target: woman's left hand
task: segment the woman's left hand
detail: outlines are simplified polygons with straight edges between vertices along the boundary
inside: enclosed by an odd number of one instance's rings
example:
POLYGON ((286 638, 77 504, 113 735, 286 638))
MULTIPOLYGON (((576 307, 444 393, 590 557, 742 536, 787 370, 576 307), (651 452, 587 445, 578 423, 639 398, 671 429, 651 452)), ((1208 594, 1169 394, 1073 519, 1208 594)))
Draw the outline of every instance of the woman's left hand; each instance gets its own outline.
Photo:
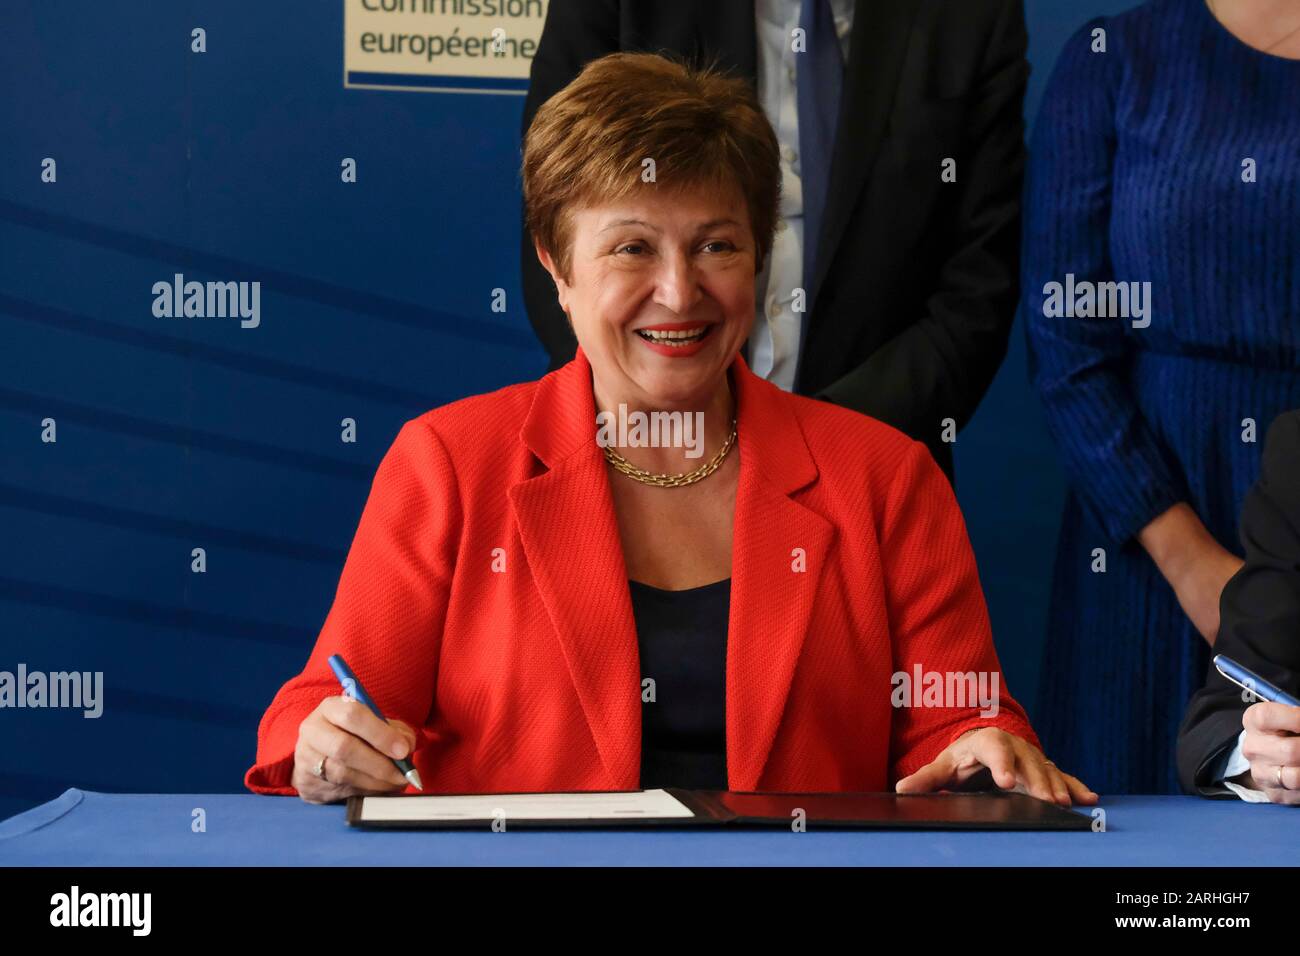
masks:
POLYGON ((1076 778, 1059 770, 1041 751, 1023 739, 1000 729, 988 727, 969 731, 954 741, 931 762, 897 783, 896 793, 922 793, 945 789, 956 789, 987 768, 999 789, 1011 790, 1021 785, 1030 796, 1069 807, 1073 803, 1096 804, 1099 796, 1076 778))
POLYGON ((1220 601, 1225 585, 1243 566, 1244 560, 1219 546, 1216 541, 1199 550, 1199 556, 1189 560, 1183 568, 1169 579, 1182 609, 1202 637, 1212 647, 1216 644, 1220 624, 1220 601))

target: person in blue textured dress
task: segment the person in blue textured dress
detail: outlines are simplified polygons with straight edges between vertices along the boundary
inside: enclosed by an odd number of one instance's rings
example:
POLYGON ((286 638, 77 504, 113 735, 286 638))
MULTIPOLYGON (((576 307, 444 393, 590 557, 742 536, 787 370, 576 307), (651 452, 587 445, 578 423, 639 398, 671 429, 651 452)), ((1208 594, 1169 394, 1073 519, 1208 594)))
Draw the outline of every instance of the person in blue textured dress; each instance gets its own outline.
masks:
POLYGON ((1046 751, 1100 792, 1178 792, 1174 755, 1177 731, 1188 697, 1200 686, 1217 629, 1219 593, 1241 564, 1234 528, 1239 508, 1259 469, 1260 443, 1273 417, 1300 404, 1300 2, 1285 0, 1157 0, 1115 17, 1093 19, 1069 40, 1052 75, 1031 140, 1025 206, 1022 301, 1031 376, 1065 465, 1068 489, 1056 559, 1037 722, 1046 751))

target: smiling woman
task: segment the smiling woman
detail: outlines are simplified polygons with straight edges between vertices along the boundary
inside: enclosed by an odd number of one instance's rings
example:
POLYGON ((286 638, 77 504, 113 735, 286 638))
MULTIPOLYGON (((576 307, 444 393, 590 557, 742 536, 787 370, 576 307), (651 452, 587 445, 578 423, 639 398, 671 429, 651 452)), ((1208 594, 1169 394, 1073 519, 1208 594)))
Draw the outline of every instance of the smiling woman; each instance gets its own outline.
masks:
MULTIPOLYGON (((777 216, 780 185, 778 146, 774 132, 745 82, 711 70, 693 71, 666 58, 641 54, 613 54, 591 62, 571 84, 549 100, 534 119, 525 140, 522 176, 528 228, 539 245, 555 253, 560 272, 567 273, 573 224, 568 214, 590 205, 615 203, 631 198, 646 200, 685 188, 709 194, 728 193, 744 202, 758 271, 770 249, 777 216)), ((613 216, 602 228, 640 225, 635 217, 613 216)))
POLYGON ((776 139, 746 82, 646 54, 615 54, 594 62, 538 111, 523 152, 524 193, 535 246, 579 341, 573 361, 541 379, 432 410, 405 425, 378 470, 328 618, 305 670, 282 688, 261 723, 257 763, 245 777, 250 789, 322 802, 406 787, 391 758, 409 755, 430 793, 623 790, 669 786, 782 791, 925 791, 991 781, 1064 804, 1097 796, 1045 759, 1021 707, 1005 692, 969 541, 950 485, 925 446, 873 418, 782 390, 750 372, 739 352, 754 319, 754 277, 771 245, 780 182, 776 139), (994 690, 979 700, 892 702, 896 671, 958 673, 994 690), (610 443, 614 415, 699 421, 688 441, 610 443), (337 695, 327 660, 334 653, 348 660, 390 722, 337 695))
MULTIPOLYGON (((556 283, 559 300, 593 369, 597 406, 608 410, 621 400, 635 406, 704 411, 711 448, 725 441, 734 416, 725 370, 748 336, 754 317, 754 279, 772 246, 780 189, 778 143, 746 83, 710 70, 694 71, 662 57, 615 53, 591 63, 576 80, 546 103, 529 129, 524 145, 523 186, 528 223, 541 261, 556 283)), ((640 464, 659 472, 682 466, 681 449, 641 453, 640 464)), ((726 502, 716 486, 734 484, 734 466, 718 477, 704 506, 720 509, 711 525, 724 530, 726 502)), ((711 548, 697 569, 700 575, 726 574, 724 548, 711 548)), ((690 584, 689 576, 651 565, 638 570, 679 587, 690 584)), ((666 557, 688 543, 659 537, 666 557)), ((630 488, 624 494, 629 509, 648 506, 634 500, 645 492, 630 488)))

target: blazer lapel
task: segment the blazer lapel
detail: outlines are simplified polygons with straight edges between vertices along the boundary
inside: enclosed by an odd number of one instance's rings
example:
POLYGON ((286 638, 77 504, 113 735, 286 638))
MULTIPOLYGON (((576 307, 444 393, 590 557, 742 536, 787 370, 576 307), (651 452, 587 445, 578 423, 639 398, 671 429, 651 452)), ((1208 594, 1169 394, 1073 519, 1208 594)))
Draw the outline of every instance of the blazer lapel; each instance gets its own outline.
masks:
MULTIPOLYGON (((876 0, 855 3, 850 49, 830 175, 829 199, 815 258, 815 274, 809 292, 813 302, 829 270, 831 256, 847 226, 863 186, 871 170, 884 137, 918 3, 913 0, 876 0)), ((815 321, 817 309, 809 319, 815 321)))
POLYGON ((791 493, 816 481, 817 469, 794 414, 789 395, 752 373, 739 354, 731 367, 737 398, 738 449, 741 457, 733 536, 731 601, 728 632, 726 722, 728 785, 731 790, 756 790, 774 742, 804 642, 817 588, 835 532, 829 521, 790 498, 791 493))
POLYGON ((568 670, 613 789, 637 789, 640 769, 640 698, 639 655, 624 559, 603 456, 594 442, 596 422, 589 363, 579 347, 576 359, 541 380, 520 437, 549 470, 511 487, 508 493, 528 561, 545 608, 558 636, 568 670))
MULTIPOLYGON (((622 548, 604 459, 594 441, 595 409, 588 361, 579 346, 574 360, 541 380, 520 437, 548 469, 511 487, 508 494, 532 574, 561 645, 566 665, 613 789, 636 789, 640 770, 640 699, 639 652, 622 548)), ((726 730, 728 786, 736 790, 756 789, 776 737, 808 627, 816 591, 834 535, 833 525, 789 496, 817 479, 817 471, 786 393, 753 374, 738 353, 730 369, 736 396, 740 469, 735 508, 726 679, 726 730)))

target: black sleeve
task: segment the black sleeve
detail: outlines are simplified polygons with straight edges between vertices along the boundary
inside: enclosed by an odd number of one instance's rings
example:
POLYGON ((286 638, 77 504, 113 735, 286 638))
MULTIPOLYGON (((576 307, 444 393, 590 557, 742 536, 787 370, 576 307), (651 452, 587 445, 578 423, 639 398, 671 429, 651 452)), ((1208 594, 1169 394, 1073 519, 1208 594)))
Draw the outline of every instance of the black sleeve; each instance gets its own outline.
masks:
POLYGON ((959 429, 969 421, 996 374, 1005 355, 1019 295, 1018 270, 1021 221, 1021 195, 1025 157, 1023 103, 1029 70, 1026 58, 1027 38, 1022 2, 1005 2, 989 34, 979 87, 971 96, 964 135, 969 149, 960 193, 950 200, 956 207, 937 286, 929 295, 924 313, 852 371, 818 392, 815 396, 881 419, 926 442, 939 460, 938 421, 951 416, 959 429))
MULTIPOLYGON (((587 62, 619 50, 619 0, 551 0, 541 38, 530 69, 530 86, 525 102, 521 132, 521 143, 539 107, 576 77, 587 62)), ((557 368, 573 358, 577 343, 566 317, 558 302, 554 283, 537 258, 532 242, 521 213, 521 273, 524 298, 529 320, 538 338, 550 356, 550 369, 557 368)))
MULTIPOLYGON (((1247 495, 1240 517, 1240 535, 1246 563, 1227 583, 1220 598, 1220 627, 1213 653, 1226 655, 1292 695, 1300 694, 1300 410, 1281 414, 1270 426, 1265 440, 1260 476, 1247 495)), ((1234 743, 1242 728, 1242 716, 1247 706, 1241 689, 1218 673, 1211 662, 1205 686, 1191 697, 1177 741, 1177 762, 1180 784, 1186 792, 1210 797, 1231 793, 1208 780, 1211 761, 1234 743)))

